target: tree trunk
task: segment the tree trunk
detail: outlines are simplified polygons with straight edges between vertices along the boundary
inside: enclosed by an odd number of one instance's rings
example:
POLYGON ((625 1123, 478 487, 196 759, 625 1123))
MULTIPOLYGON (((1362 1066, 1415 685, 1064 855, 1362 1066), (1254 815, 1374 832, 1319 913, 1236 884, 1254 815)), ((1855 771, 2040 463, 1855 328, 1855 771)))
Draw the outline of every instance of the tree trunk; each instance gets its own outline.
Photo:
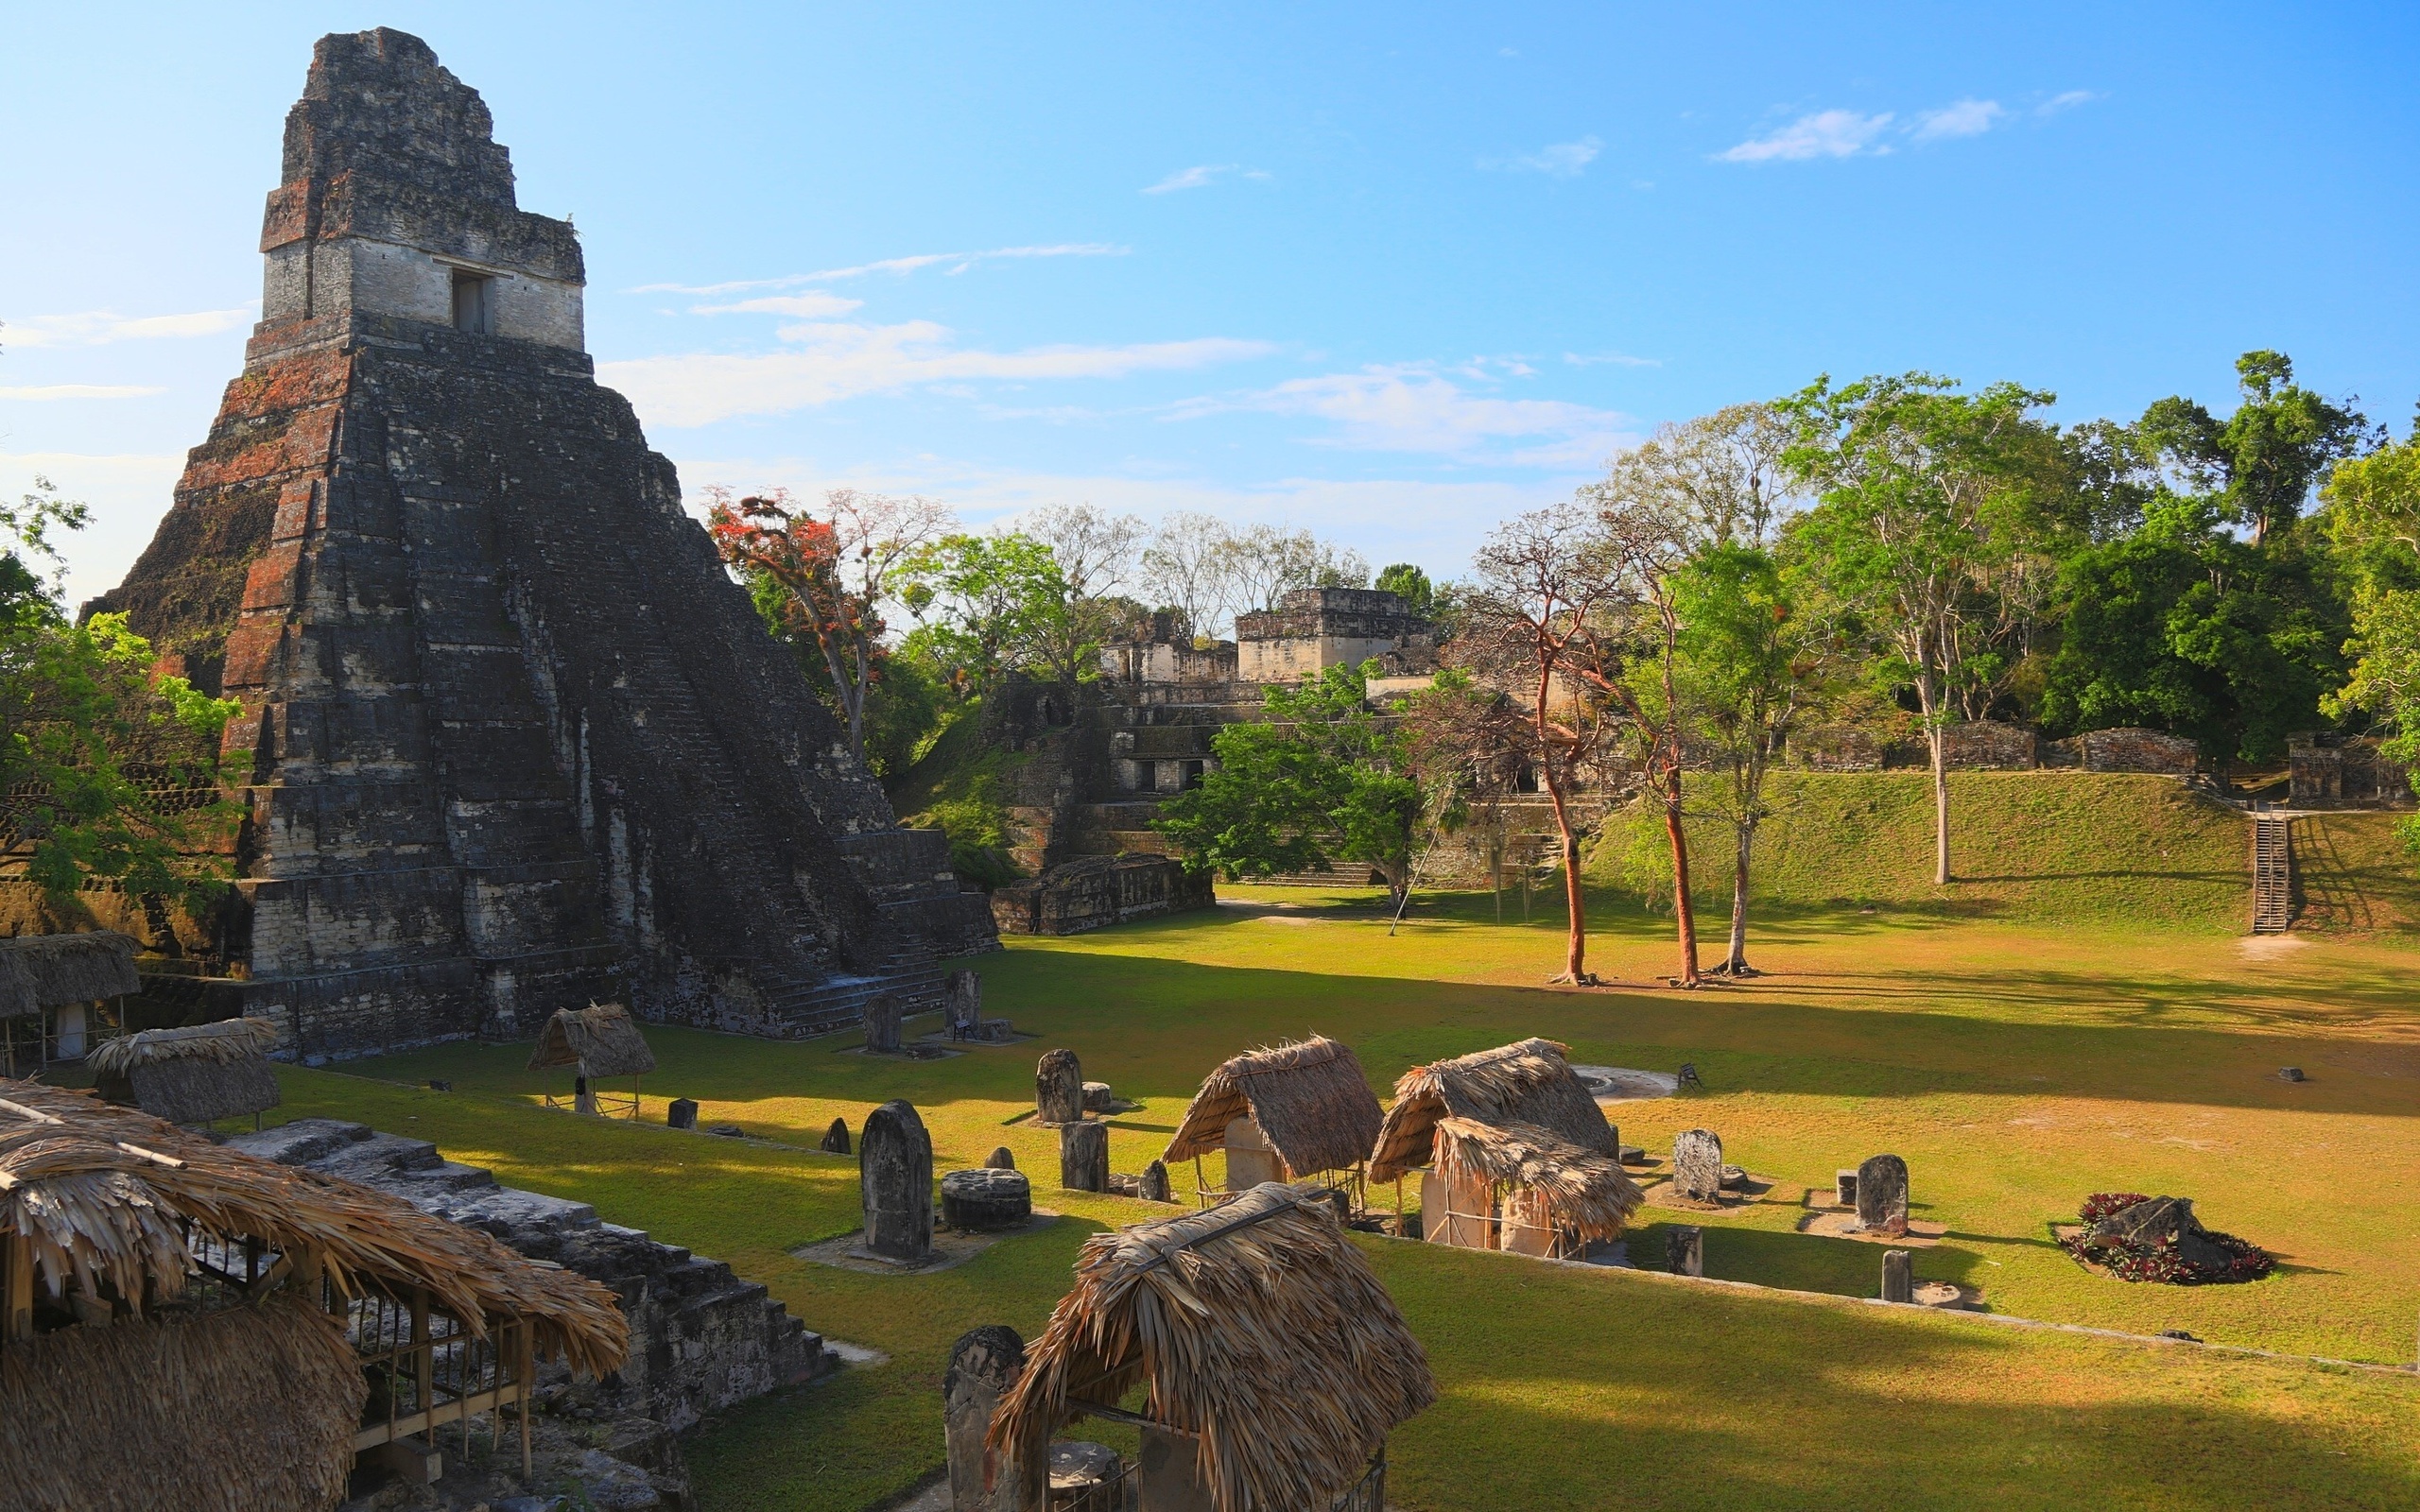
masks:
POLYGON ((1754 823, 1752 818, 1736 825, 1736 846, 1734 892, 1728 950, 1723 972, 1736 977, 1749 974, 1751 971, 1745 957, 1748 908, 1748 897, 1754 823))
POLYGON ((1666 778, 1665 817, 1672 861, 1676 923, 1682 961, 1681 985, 1687 988, 1702 985, 1686 845, 1682 814, 1682 775, 1677 766, 1666 778))
POLYGON ((1559 778, 1548 769, 1547 783, 1561 840, 1568 924, 1565 972, 1557 980, 1581 985, 1588 981, 1584 968, 1585 936, 1584 902, 1579 872, 1579 841, 1572 829, 1559 778))
POLYGON ((1936 723, 1929 731, 1929 738, 1936 816, 1936 885, 1947 885, 1951 880, 1950 858, 1950 812, 1946 770, 1945 728, 1936 723))

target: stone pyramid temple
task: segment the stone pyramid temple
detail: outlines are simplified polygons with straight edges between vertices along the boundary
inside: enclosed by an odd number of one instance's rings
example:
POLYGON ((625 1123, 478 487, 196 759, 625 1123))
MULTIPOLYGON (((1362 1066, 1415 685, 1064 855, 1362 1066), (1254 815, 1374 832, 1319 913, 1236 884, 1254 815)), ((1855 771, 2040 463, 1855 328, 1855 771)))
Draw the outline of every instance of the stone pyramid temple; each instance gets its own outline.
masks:
POLYGON ((905 830, 797 669, 727 576, 625 399, 596 383, 582 335, 583 253, 571 224, 517 209, 513 172, 486 106, 415 37, 383 29, 322 38, 285 129, 282 182, 267 201, 263 316, 206 441, 192 451, 171 509, 126 582, 93 607, 125 611, 174 669, 243 703, 227 749, 251 765, 235 893, 199 954, 160 987, 208 992, 283 1026, 288 1051, 310 1060, 468 1035, 528 1037, 557 1005, 622 1000, 651 1020, 774 1036, 805 1035, 856 1021, 877 994, 938 998, 937 956, 995 944, 985 901, 959 888, 940 833, 905 830))

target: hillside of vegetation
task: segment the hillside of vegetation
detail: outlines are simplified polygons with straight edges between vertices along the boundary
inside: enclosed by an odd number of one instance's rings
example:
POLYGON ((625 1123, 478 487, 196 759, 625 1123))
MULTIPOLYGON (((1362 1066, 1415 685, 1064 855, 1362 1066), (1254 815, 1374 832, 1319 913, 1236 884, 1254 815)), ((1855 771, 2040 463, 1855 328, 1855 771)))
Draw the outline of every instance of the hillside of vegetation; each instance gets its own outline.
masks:
MULTIPOLYGON (((1751 894, 1761 903, 1793 910, 1874 906, 1883 910, 2053 922, 2073 919, 2231 933, 2244 930, 2249 907, 2250 819, 2245 814, 2166 778, 2065 772, 1968 773, 1952 776, 1952 885, 1931 884, 1932 799, 1927 773, 1783 773, 1769 784, 1772 816, 1758 831, 1751 894)), ((2389 930, 2420 928, 2420 886, 2391 814, 2344 813, 2298 820, 2295 850, 2305 904, 2300 928, 2389 930)), ((1668 894, 1668 864, 1660 820, 1633 819, 1611 823, 1590 857, 1592 876, 1662 904, 1668 894)), ((1728 823, 1711 817, 1690 824, 1693 879, 1703 935, 1719 936, 1729 907, 1732 843, 1728 823)))

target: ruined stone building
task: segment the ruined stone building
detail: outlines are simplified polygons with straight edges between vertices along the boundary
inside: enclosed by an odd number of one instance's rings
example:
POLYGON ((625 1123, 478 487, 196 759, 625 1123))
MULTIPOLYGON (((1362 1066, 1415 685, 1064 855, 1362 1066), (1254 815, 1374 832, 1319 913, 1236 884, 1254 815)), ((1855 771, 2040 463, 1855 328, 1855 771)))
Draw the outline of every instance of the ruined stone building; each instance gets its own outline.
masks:
POLYGON ((192 452, 169 513, 126 582, 93 607, 125 611, 176 670, 243 703, 226 747, 251 768, 236 899, 205 930, 149 928, 155 947, 182 936, 182 987, 280 1024, 287 1052, 313 1058, 468 1035, 527 1036, 558 1006, 625 998, 653 1020, 787 1037, 854 1021, 876 991, 939 994, 934 957, 994 943, 983 900, 959 891, 941 833, 907 831, 683 507, 674 468, 649 447, 627 401, 596 383, 582 331, 583 254, 571 224, 517 209, 512 167, 483 102, 414 37, 383 29, 322 38, 285 129, 282 180, 267 201, 263 316, 207 439, 192 452))

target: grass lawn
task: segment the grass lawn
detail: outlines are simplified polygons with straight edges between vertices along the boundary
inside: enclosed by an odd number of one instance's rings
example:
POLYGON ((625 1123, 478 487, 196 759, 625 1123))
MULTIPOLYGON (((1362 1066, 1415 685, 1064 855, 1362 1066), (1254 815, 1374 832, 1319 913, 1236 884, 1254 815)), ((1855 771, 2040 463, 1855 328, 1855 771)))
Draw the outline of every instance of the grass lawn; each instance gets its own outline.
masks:
MULTIPOLYGON (((891 1361, 747 1406, 694 1439, 689 1452, 709 1508, 859 1509, 928 1475, 940 1464, 939 1381, 948 1343, 966 1328, 994 1320, 1032 1336, 1087 1231, 1146 1211, 1121 1200, 1055 1191, 1055 1140, 1008 1122, 1029 1107, 1034 1058, 1066 1045, 1087 1072, 1144 1104, 1113 1126, 1113 1164, 1138 1170, 1166 1140, 1199 1078, 1235 1050, 1316 1029, 1352 1042, 1381 1091, 1411 1063, 1537 1033, 1572 1044, 1582 1060, 1665 1070, 1695 1062, 1709 1088, 1702 1096, 1622 1106, 1624 1138, 1657 1154, 1685 1126, 1708 1126, 1735 1162, 1780 1180, 1828 1184, 1834 1170, 1888 1149, 1910 1161, 1917 1214, 1951 1237, 1917 1252, 1918 1275, 1977 1284, 2002 1314, 2150 1334, 2178 1327, 2207 1340, 2300 1355, 2407 1364, 2420 1292, 2420 1004, 2411 990, 2413 936, 2397 932, 2252 945, 2205 928, 2148 930, 2121 915, 2062 926, 1808 905, 1760 927, 1753 954, 1772 975, 1741 986, 1682 993, 1657 986, 1547 990, 1561 933, 1540 898, 1537 921, 1495 925, 1485 895, 1426 907, 1393 938, 1363 896, 1231 888, 1229 907, 978 957, 988 1005, 1043 1037, 910 1064, 850 1054, 846 1042, 773 1043, 650 1029, 662 1072, 648 1080, 649 1116, 674 1095, 697 1097, 705 1121, 810 1147, 834 1115, 856 1126, 874 1103, 904 1095, 931 1127, 942 1169, 975 1163, 1004 1143, 1035 1174, 1041 1205, 1070 1216, 945 1273, 911 1279, 861 1276, 791 1260, 790 1248, 856 1227, 855 1162, 807 1150, 578 1120, 535 1109, 526 1046, 449 1046, 351 1065, 347 1074, 285 1069, 286 1116, 344 1115, 432 1139, 510 1182, 593 1202, 603 1215, 734 1263, 812 1327, 888 1352, 891 1361), (2280 1256, 2278 1275, 2256 1284, 2196 1289, 2135 1286, 2093 1278, 2051 1246, 2048 1228, 2096 1189, 2174 1193, 2280 1256), (448 1077, 456 1093, 392 1085, 448 1077)), ((1834 1295, 1817 1300, 1368 1240, 1367 1250, 1430 1352, 1444 1394, 1438 1406, 1397 1433, 1391 1499, 1405 1506, 2407 1506, 2420 1496, 2420 1383, 2411 1378, 1919 1314, 1844 1300, 1875 1295, 1879 1250, 1789 1231, 1795 1211, 1773 1201, 1695 1221, 1714 1224, 1705 1246, 1709 1275, 1834 1295)), ((1648 985, 1670 968, 1668 925, 1607 905, 1591 947, 1591 966, 1611 979, 1648 985)), ((1662 1251, 1651 1206, 1633 1253, 1662 1251)))

